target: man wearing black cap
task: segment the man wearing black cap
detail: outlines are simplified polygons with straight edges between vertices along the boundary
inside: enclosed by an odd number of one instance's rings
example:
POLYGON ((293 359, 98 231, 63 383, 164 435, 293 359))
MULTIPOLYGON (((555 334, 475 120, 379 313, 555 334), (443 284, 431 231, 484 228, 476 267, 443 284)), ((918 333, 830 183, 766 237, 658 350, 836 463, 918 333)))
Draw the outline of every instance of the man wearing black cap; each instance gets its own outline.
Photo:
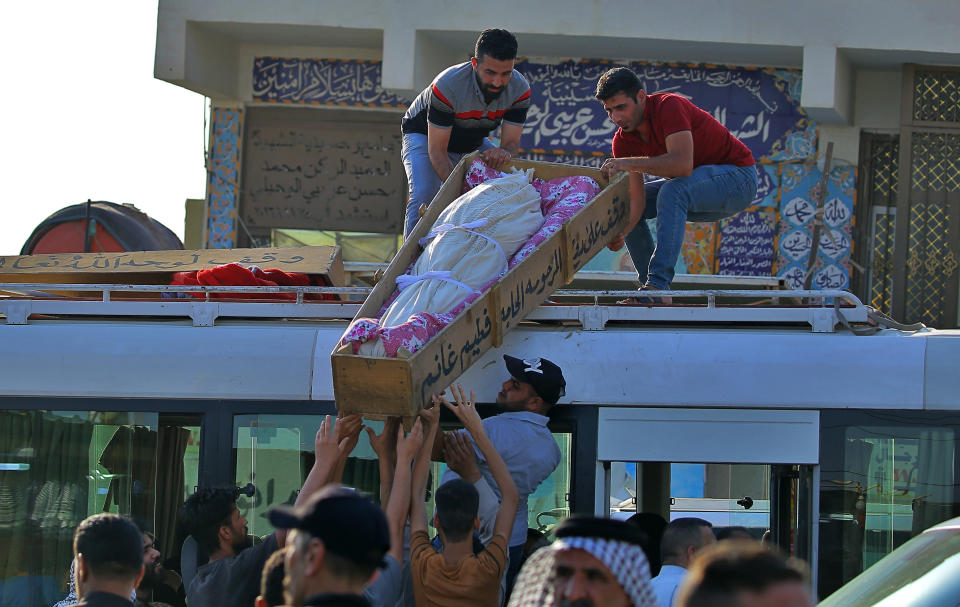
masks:
POLYGON ((348 606, 369 607, 370 603, 363 597, 363 590, 372 580, 378 568, 384 564, 384 558, 390 546, 390 537, 386 518, 379 506, 351 489, 339 486, 330 486, 321 490, 303 504, 294 508, 276 507, 269 511, 269 521, 279 529, 290 529, 285 560, 284 592, 287 604, 297 606, 348 606))
MULTIPOLYGON (((507 588, 509 589, 518 570, 527 536, 527 498, 552 473, 559 463, 562 454, 547 426, 549 411, 565 393, 565 381, 560 367, 545 358, 520 358, 504 355, 507 370, 510 376, 502 385, 496 401, 502 413, 482 420, 484 431, 506 464, 519 493, 517 513, 509 540, 509 564, 507 572, 507 588)), ((474 445, 481 472, 490 487, 501 497, 496 483, 484 457, 474 445)), ((442 483, 457 477, 456 473, 448 470, 441 479, 442 483)), ((481 520, 481 526, 492 526, 492 521, 481 520)))

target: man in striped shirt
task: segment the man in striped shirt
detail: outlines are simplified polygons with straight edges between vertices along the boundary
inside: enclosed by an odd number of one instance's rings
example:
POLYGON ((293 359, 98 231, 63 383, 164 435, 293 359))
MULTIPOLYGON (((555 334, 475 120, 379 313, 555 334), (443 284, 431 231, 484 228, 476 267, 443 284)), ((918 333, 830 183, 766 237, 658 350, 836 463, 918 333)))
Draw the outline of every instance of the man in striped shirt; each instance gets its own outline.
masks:
POLYGON ((517 155, 523 124, 530 104, 530 88, 524 77, 513 68, 517 53, 517 40, 511 33, 501 29, 486 29, 479 35, 472 60, 448 68, 439 74, 430 85, 421 92, 409 107, 402 120, 402 158, 409 186, 409 197, 404 228, 404 238, 410 233, 418 220, 421 205, 429 204, 462 156, 479 149, 490 166, 499 168, 517 155), (494 146, 487 136, 497 128, 501 128, 499 147, 494 146))

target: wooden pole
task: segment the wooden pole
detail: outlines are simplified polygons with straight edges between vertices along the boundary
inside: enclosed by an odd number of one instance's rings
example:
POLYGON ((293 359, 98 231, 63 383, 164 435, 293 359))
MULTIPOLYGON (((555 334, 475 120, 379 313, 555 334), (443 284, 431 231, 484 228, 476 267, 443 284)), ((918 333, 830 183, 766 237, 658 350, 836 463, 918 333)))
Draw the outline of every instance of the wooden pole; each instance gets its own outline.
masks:
POLYGON ((813 224, 811 250, 807 269, 804 278, 803 289, 807 290, 811 288, 812 276, 818 260, 819 241, 821 229, 824 205, 832 159, 833 143, 828 141, 825 153, 825 161, 821 180, 816 202, 816 207, 813 224))

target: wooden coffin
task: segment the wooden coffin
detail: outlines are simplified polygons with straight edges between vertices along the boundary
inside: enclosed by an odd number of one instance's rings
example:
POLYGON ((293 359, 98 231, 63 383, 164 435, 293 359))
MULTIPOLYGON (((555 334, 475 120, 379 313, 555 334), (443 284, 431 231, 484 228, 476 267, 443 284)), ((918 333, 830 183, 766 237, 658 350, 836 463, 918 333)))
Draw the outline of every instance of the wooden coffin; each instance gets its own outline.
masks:
MULTIPOLYGON (((596 179, 603 189, 600 193, 530 255, 475 301, 419 351, 406 358, 383 358, 354 355, 349 345, 336 348, 330 356, 337 409, 346 413, 362 413, 378 417, 392 415, 411 418, 428 402, 431 395, 447 388, 482 355, 491 348, 501 345, 503 337, 555 291, 570 282, 578 271, 616 235, 624 230, 629 220, 629 189, 626 173, 618 173, 609 181, 595 168, 534 161, 515 160, 510 165, 519 169, 535 168, 535 176, 546 180, 573 175, 586 175, 596 179)), ((466 169, 475 157, 475 152, 461 160, 429 206, 423 218, 403 245, 359 311, 356 318, 374 318, 395 289, 395 279, 404 272, 421 251, 417 241, 427 234, 443 210, 460 195, 466 169)))

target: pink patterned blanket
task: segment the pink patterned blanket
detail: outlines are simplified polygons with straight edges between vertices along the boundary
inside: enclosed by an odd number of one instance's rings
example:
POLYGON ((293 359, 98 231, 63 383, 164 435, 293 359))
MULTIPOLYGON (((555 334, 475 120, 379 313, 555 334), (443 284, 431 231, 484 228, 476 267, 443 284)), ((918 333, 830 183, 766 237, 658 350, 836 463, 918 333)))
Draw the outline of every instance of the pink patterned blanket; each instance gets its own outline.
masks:
MULTIPOLYGON (((377 318, 360 318, 353 321, 341 339, 340 345, 351 344, 354 355, 358 352, 360 344, 372 340, 380 339, 388 357, 396 357, 401 350, 406 357, 420 349, 497 281, 499 277, 484 285, 478 293, 467 296, 460 304, 442 314, 416 313, 400 325, 384 328, 379 325, 378 320, 397 296, 397 290, 387 300, 378 313, 377 318)), ((601 189, 594 179, 584 176, 571 176, 550 180, 534 179, 532 185, 541 195, 541 210, 545 218, 543 225, 510 259, 507 271, 511 270, 553 234, 559 230, 564 223, 598 194, 601 189)), ((463 193, 488 180, 507 175, 489 167, 481 160, 476 158, 467 170, 464 180, 463 193)))

